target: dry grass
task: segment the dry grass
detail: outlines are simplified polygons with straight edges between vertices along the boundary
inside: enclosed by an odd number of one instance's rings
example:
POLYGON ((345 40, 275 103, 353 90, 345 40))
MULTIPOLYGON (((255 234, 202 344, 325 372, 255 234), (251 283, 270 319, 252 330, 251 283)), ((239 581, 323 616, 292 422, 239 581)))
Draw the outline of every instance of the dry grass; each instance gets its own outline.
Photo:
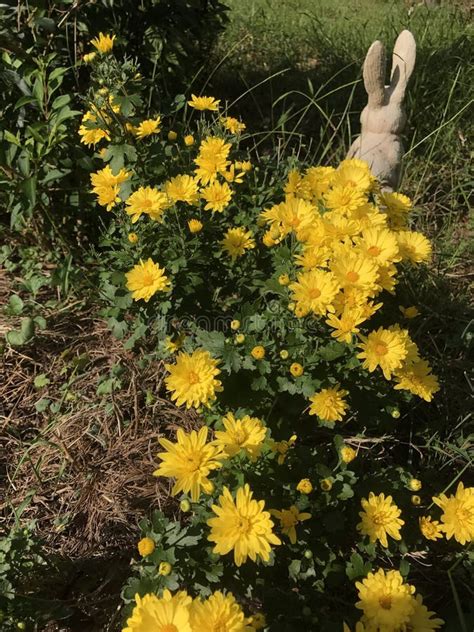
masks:
MULTIPOLYGON (((142 358, 123 349, 123 343, 112 336, 105 322, 94 314, 93 308, 80 301, 49 309, 47 329, 39 333, 29 345, 18 349, 7 346, 0 361, 0 531, 9 529, 18 520, 23 524, 30 520, 36 522, 36 531, 56 565, 42 582, 41 591, 51 600, 51 608, 57 607, 57 620, 67 617, 67 625, 51 623, 41 629, 49 631, 100 632, 117 630, 121 619, 118 611, 121 587, 127 576, 139 533, 138 522, 155 507, 176 515, 179 511, 166 483, 152 476, 158 436, 173 435, 177 427, 194 428, 198 423, 197 414, 184 412, 160 397, 164 372, 161 361, 149 362, 144 369, 142 358), (101 394, 97 386, 119 366, 120 374, 111 393, 101 394), (35 386, 35 378, 43 374, 51 381, 45 386, 35 386), (42 412, 38 401, 48 399, 49 406, 42 412)), ((0 302, 5 304, 11 292, 12 278, 0 272, 0 302)), ((18 324, 16 318, 1 316, 0 330, 4 333, 18 324)), ((44 305, 51 296, 36 297, 44 305)))

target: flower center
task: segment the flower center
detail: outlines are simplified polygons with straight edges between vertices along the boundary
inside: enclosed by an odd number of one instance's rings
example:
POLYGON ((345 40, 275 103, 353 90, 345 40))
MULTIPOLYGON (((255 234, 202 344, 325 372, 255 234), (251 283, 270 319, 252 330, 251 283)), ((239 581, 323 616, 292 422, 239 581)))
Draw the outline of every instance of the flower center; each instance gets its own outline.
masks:
POLYGON ((387 354, 388 350, 387 345, 384 343, 379 343, 375 345, 375 353, 380 356, 383 356, 387 354))
POLYGON ((243 429, 239 428, 235 430, 235 442, 240 445, 241 445, 246 441, 247 437, 246 433, 243 429))
POLYGON ((311 299, 316 299, 320 297, 321 295, 321 291, 317 288, 313 288, 309 291, 309 295, 311 299))
POLYGON ((367 251, 370 255, 374 256, 378 256, 381 252, 380 248, 374 245, 374 246, 369 247, 367 251))
POLYGON ((297 525, 298 521, 295 517, 291 512, 284 512, 281 519, 281 524, 283 528, 290 528, 296 525, 297 525))
POLYGON ((245 534, 249 532, 251 528, 251 523, 249 519, 245 517, 241 516, 240 515, 237 527, 238 530, 241 535, 245 534))
POLYGON ((359 275, 357 272, 353 271, 349 271, 346 275, 347 280, 352 283, 354 283, 358 281, 359 279, 359 275))
POLYGON ((392 599, 391 595, 383 595, 383 596, 379 598, 379 603, 382 608, 386 610, 390 610, 392 606, 392 599))
POLYGON ((150 286, 154 284, 154 276, 150 273, 145 273, 143 277, 143 285, 146 286, 150 286))
POLYGON ((187 458, 189 469, 192 472, 196 472, 200 470, 201 464, 201 455, 199 454, 192 454, 194 455, 189 455, 187 458))
POLYGON ((380 511, 373 514, 372 519, 373 523, 377 526, 382 526, 386 524, 388 520, 387 521, 387 517, 386 512, 380 511))
POLYGON ((192 371, 190 371, 188 375, 188 380, 189 384, 193 385, 199 383, 199 376, 196 372, 192 371))

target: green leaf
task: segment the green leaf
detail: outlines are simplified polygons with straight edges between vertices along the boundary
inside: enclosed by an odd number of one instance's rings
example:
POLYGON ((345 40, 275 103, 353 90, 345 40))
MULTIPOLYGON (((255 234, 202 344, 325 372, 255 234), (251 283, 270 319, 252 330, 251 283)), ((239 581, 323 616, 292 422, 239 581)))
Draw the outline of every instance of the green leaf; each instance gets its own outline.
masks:
POLYGON ((6 129, 3 133, 5 140, 21 148, 21 144, 18 138, 7 130, 6 129))
POLYGON ((20 330, 14 330, 7 332, 6 337, 7 342, 12 346, 20 346, 25 344, 34 337, 34 333, 35 327, 34 322, 32 318, 23 318, 21 322, 20 330))
POLYGON ((322 359, 328 361, 332 361, 344 355, 346 350, 346 346, 336 341, 334 341, 319 349, 319 354, 322 359))
POLYGON ((37 412, 41 413, 45 411, 46 411, 49 406, 51 400, 47 398, 40 398, 35 404, 35 408, 37 412))
POLYGON ((44 373, 40 373, 42 374, 37 375, 34 380, 34 384, 35 388, 40 389, 46 386, 50 383, 50 379, 44 373))
POLYGON ((14 111, 29 104, 33 103, 37 104, 37 100, 36 97, 28 95, 21 97, 16 103, 14 107, 14 111))
POLYGON ((353 581, 359 578, 364 577, 370 572, 371 568, 370 562, 364 562, 362 557, 357 553, 353 553, 350 558, 350 560, 346 565, 346 574, 350 581, 353 581))
POLYGON ((18 315, 22 313, 24 307, 24 303, 20 296, 16 295, 12 295, 9 300, 8 307, 9 314, 18 315))
POLYGON ((27 178, 21 183, 21 188, 24 193, 31 208, 35 208, 36 200, 37 180, 35 176, 27 178))
POLYGON ((53 110, 59 109, 66 105, 70 102, 71 99, 70 95, 64 94, 66 95, 61 95, 55 98, 51 106, 53 110))

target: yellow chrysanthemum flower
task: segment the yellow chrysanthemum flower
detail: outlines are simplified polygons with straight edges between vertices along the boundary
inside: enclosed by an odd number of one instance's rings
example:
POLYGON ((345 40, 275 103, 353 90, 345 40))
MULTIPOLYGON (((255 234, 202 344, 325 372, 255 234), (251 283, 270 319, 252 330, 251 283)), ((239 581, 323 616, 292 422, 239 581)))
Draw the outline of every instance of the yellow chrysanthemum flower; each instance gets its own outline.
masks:
POLYGON ((279 519, 282 533, 288 536, 292 544, 295 544, 297 540, 296 529, 297 524, 311 518, 311 514, 307 513, 301 513, 295 505, 293 505, 288 509, 284 509, 280 511, 276 510, 271 510, 269 513, 279 519))
POLYGON ((337 185, 337 184, 324 194, 324 201, 327 208, 337 211, 341 214, 349 214, 367 202, 367 197, 362 191, 349 185, 337 185))
POLYGON ((198 185, 196 179, 188 175, 179 175, 172 178, 164 184, 164 189, 166 194, 171 201, 175 203, 181 201, 191 205, 197 204, 199 199, 198 190, 198 185))
POLYGON ((194 145, 195 140, 193 135, 191 134, 187 135, 185 135, 183 140, 186 146, 189 147, 193 145, 194 145))
POLYGON ((291 375, 295 377, 299 377, 303 375, 304 371, 304 369, 302 365, 296 362, 293 362, 290 367, 290 371, 291 375))
POLYGON ((297 435, 292 435, 288 441, 284 440, 277 442, 272 440, 270 446, 273 453, 278 453, 277 461, 279 465, 283 464, 289 450, 295 443, 297 439, 297 435))
POLYGON ((150 555, 154 552, 155 548, 155 543, 153 539, 148 537, 146 537, 139 540, 137 547, 139 554, 143 557, 150 555))
POLYGON ((359 600, 356 604, 357 608, 363 611, 365 625, 371 630, 377 630, 377 632, 393 632, 404 629, 415 610, 415 601, 413 597, 415 590, 413 586, 404 583, 403 578, 398 571, 392 570, 386 572, 381 568, 375 573, 370 572, 362 582, 356 582, 359 600))
POLYGON ((109 212, 115 204, 121 201, 119 196, 120 190, 120 185, 130 177, 130 173, 123 169, 121 169, 117 175, 114 175, 109 164, 105 168, 95 173, 91 174, 91 181, 93 188, 93 192, 97 195, 99 204, 105 206, 109 212))
POLYGON ((360 238, 355 240, 357 245, 366 256, 375 260, 380 265, 386 265, 400 260, 398 244, 396 234, 387 229, 369 228, 363 231, 360 238))
POLYGON ((228 229, 223 239, 220 243, 224 251, 230 256, 233 261, 244 254, 246 250, 253 249, 255 246, 255 241, 253 238, 253 233, 250 231, 246 231, 244 228, 239 227, 228 229))
POLYGON ((437 497, 432 498, 433 502, 440 507, 443 512, 441 516, 442 528, 448 540, 452 537, 458 542, 463 545, 474 540, 474 487, 470 487, 464 488, 463 482, 459 482, 455 495, 446 496, 444 493, 437 497))
POLYGON ((322 491, 328 492, 332 489, 333 485, 333 479, 329 478, 325 478, 320 481, 320 487, 322 491))
POLYGON ((302 309, 303 316, 311 312, 320 315, 324 315, 328 312, 334 312, 333 303, 334 299, 339 290, 339 285, 334 275, 330 272, 319 270, 311 270, 298 273, 296 282, 289 285, 292 300, 302 309))
POLYGON ((190 612, 191 598, 183 591, 173 595, 165 588, 162 598, 158 598, 155 594, 147 594, 142 598, 137 594, 135 597, 136 605, 133 610, 132 615, 127 621, 126 626, 121 632, 149 632, 152 630, 158 632, 193 632, 190 622, 190 612))
POLYGON ((295 170, 291 170, 288 174, 287 182, 284 187, 285 197, 290 198, 295 197, 303 199, 311 199, 311 191, 308 183, 302 176, 299 171, 295 170))
POLYGON ((362 366, 372 373, 378 366, 382 369, 384 376, 387 380, 391 379, 392 373, 401 367, 408 353, 405 342, 405 338, 402 332, 394 330, 385 329, 381 327, 375 331, 369 333, 367 337, 361 336, 363 342, 358 345, 363 350, 356 356, 364 361, 362 366))
POLYGON ((412 231, 401 231, 396 233, 400 255, 403 260, 408 260, 414 263, 420 263, 429 261, 432 253, 432 249, 430 241, 421 233, 412 231))
POLYGON ((260 360, 264 358, 265 356, 265 348, 261 345, 257 345, 252 348, 251 353, 252 357, 255 359, 260 360))
POLYGON ((347 464, 351 462, 356 458, 357 454, 355 450, 351 447, 347 445, 345 445, 341 447, 340 452, 340 456, 342 461, 347 464))
POLYGON ((160 132, 161 117, 158 116, 154 119, 148 119, 143 121, 137 126, 135 130, 135 134, 137 138, 141 139, 160 132))
POLYGON ((148 302, 156 292, 168 292, 171 288, 171 284, 168 278, 165 274, 165 269, 160 267, 150 258, 144 262, 141 260, 139 264, 135 265, 130 271, 125 274, 127 281, 126 286, 128 290, 132 292, 132 296, 135 301, 142 300, 148 302))
POLYGON ((438 539, 443 538, 443 529, 439 522, 439 521, 434 520, 429 516, 423 516, 419 518, 419 524, 420 530, 423 535, 426 539, 435 541, 438 539))
POLYGON ((222 183, 214 181, 205 188, 201 190, 201 196, 207 203, 204 208, 206 210, 210 210, 213 212, 223 212, 230 202, 233 192, 226 182, 222 183))
POLYGON ((220 101, 215 99, 214 97, 198 96, 191 94, 191 100, 188 101, 188 105, 193 108, 200 111, 217 111, 219 107, 220 101))
POLYGON ((172 570, 172 565, 168 562, 163 561, 159 564, 158 571, 158 575, 167 577, 171 572, 172 570))
POLYGON ((306 495, 311 493, 313 489, 313 486, 311 482, 308 478, 305 478, 300 480, 296 487, 297 491, 306 495))
POLYGON ((399 193, 385 192, 380 194, 379 200, 380 205, 384 208, 389 219, 390 225, 394 230, 399 230, 407 226, 408 216, 413 206, 411 200, 405 195, 399 193))
POLYGON ((83 59, 84 63, 92 63, 92 62, 95 58, 97 54, 95 51, 92 51, 92 52, 84 54, 83 59))
POLYGON ((179 406, 186 403, 186 408, 193 407, 197 408, 201 405, 209 406, 216 397, 216 393, 222 390, 220 381, 215 378, 220 372, 216 365, 220 362, 215 359, 204 349, 197 349, 191 355, 183 352, 178 354, 175 365, 166 364, 165 367, 169 374, 165 379, 165 384, 171 393, 171 399, 179 406))
POLYGON ((191 233, 195 234, 201 231, 203 227, 203 225, 201 221, 197 219, 193 218, 188 221, 188 227, 191 233))
MULTIPOLYGON (((359 222, 347 217, 343 216, 336 212, 330 212, 324 214, 323 221, 327 238, 326 241, 332 242, 334 245, 340 242, 348 242, 348 238, 356 237, 361 230, 359 222)), ((352 246, 349 247, 352 251, 352 246)))
POLYGON ((376 289, 378 276, 378 263, 364 254, 355 252, 350 248, 345 247, 340 250, 336 250, 334 258, 330 264, 330 268, 338 282, 342 288, 352 288, 359 291, 366 296, 370 295, 376 289))
POLYGON ((342 161, 334 174, 333 182, 338 185, 344 187, 351 187, 363 193, 369 192, 373 186, 375 179, 372 175, 368 163, 359 159, 347 159, 342 161))
POLYGON ((421 595, 417 595, 413 598, 414 604, 414 611, 410 618, 406 629, 412 632, 432 632, 440 628, 445 622, 441 619, 436 617, 436 613, 428 610, 428 609, 423 603, 423 599, 421 595))
POLYGON ((100 53, 105 54, 111 52, 113 48, 114 42, 116 35, 111 36, 107 34, 100 32, 98 37, 91 40, 90 44, 94 46, 100 53))
POLYGON ((275 205, 261 214, 261 218, 270 224, 276 235, 282 238, 291 233, 295 233, 298 239, 303 240, 307 235, 307 231, 311 230, 312 225, 316 217, 315 207, 311 203, 299 198, 288 198, 285 202, 275 205))
POLYGON ((180 492, 190 493, 193 502, 197 502, 202 491, 208 494, 212 492, 214 486, 208 477, 211 472, 222 467, 222 462, 226 457, 220 446, 214 441, 207 443, 208 427, 202 427, 199 432, 193 431, 187 433, 178 428, 176 444, 164 438, 159 439, 160 444, 165 448, 166 452, 160 452, 157 456, 163 461, 152 475, 176 479, 171 494, 176 495, 180 492))
POLYGON ((224 594, 220 591, 216 591, 204 601, 197 599, 194 600, 191 607, 191 623, 193 632, 246 632, 249 630, 245 616, 241 608, 231 593, 224 594))
POLYGON ((98 125, 97 116, 91 112, 86 112, 82 119, 78 132, 81 139, 79 141, 87 146, 94 146, 103 139, 110 141, 110 137, 109 132, 98 125))
POLYGON ((332 167, 309 167, 305 174, 304 179, 313 197, 314 201, 319 201, 329 189, 332 183, 334 176, 336 170, 332 167))
POLYGON ((252 499, 252 492, 247 484, 237 490, 235 502, 227 486, 223 488, 223 493, 219 498, 219 505, 213 505, 212 510, 217 515, 206 522, 212 528, 207 540, 216 543, 213 552, 222 556, 234 550, 234 561, 237 566, 242 565, 249 556, 252 561, 256 561, 257 557, 264 561, 269 561, 271 545, 278 545, 282 543, 273 532, 273 524, 268 511, 264 511, 265 501, 252 499))
POLYGON ((220 120, 225 128, 233 134, 239 134, 246 129, 246 125, 235 118, 231 117, 225 117, 220 120))
POLYGON ((362 535, 368 535, 372 543, 379 541, 384 547, 388 547, 387 534, 396 540, 401 540, 400 529, 405 522, 399 518, 401 512, 390 496, 386 496, 382 493, 377 496, 371 491, 368 499, 362 499, 361 504, 364 511, 359 513, 362 521, 356 526, 362 535))
POLYGON ((405 365, 395 371, 395 378, 398 383, 394 386, 395 390, 406 390, 420 397, 430 403, 434 394, 439 391, 439 385, 437 377, 431 373, 431 368, 428 362, 422 359, 416 361, 405 365))
POLYGON ((359 333, 358 325, 366 320, 362 307, 350 307, 345 309, 339 317, 333 314, 331 314, 325 323, 335 330, 331 332, 331 336, 340 342, 344 342, 348 344, 352 342, 353 335, 359 333))
POLYGON ((177 132, 173 131, 175 130, 170 130, 168 133, 167 137, 170 142, 173 142, 177 140, 178 136, 177 132))
POLYGON ((306 270, 310 270, 319 267, 326 267, 331 254, 330 248, 323 246, 313 246, 306 244, 303 248, 302 254, 297 254, 294 258, 297 266, 303 267, 306 270))
POLYGON ((421 490, 422 486, 422 482, 418 479, 414 478, 411 478, 408 483, 408 486, 411 491, 417 491, 421 490))
POLYGON ((130 232, 127 237, 130 244, 136 244, 138 241, 138 235, 134 232, 130 232))
POLYGON ((221 446, 226 454, 230 457, 234 456, 242 450, 254 461, 260 456, 263 442, 265 438, 267 430, 264 424, 260 419, 246 415, 241 419, 236 419, 230 411, 222 419, 225 431, 215 431, 217 445, 221 446))
POLYGON ((236 172, 235 164, 231 164, 228 170, 223 172, 222 174, 225 180, 230 183, 234 182, 238 184, 242 183, 246 172, 236 172))
POLYGON ((218 173, 224 173, 230 163, 227 159, 231 148, 231 144, 224 141, 223 139, 215 137, 208 137, 201 142, 199 153, 194 162, 197 166, 195 170, 197 177, 204 186, 214 181, 218 173))
POLYGON ((345 415, 348 408, 348 405, 344 398, 349 392, 337 386, 333 388, 325 388, 310 397, 311 404, 309 411, 309 415, 316 415, 322 420, 331 422, 340 421, 345 415))
POLYGON ((420 312, 416 306, 408 306, 410 307, 399 306, 399 309, 403 316, 407 319, 412 319, 420 315, 420 312))
POLYGON ((126 201, 126 213, 131 216, 132 223, 136 223, 142 214, 146 214, 154 221, 162 222, 164 210, 169 206, 169 201, 166 194, 153 187, 148 186, 146 187, 140 187, 133 193, 129 197, 126 201))

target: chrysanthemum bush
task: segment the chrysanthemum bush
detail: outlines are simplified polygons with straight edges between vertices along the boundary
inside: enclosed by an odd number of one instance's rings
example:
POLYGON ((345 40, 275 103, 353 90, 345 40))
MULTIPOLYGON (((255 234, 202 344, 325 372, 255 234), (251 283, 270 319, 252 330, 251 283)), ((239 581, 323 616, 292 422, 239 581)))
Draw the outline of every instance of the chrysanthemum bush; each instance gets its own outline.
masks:
POLYGON ((437 596, 432 583, 439 572, 461 565, 474 533, 474 488, 464 487, 457 472, 443 482, 424 470, 422 459, 413 458, 405 446, 414 438, 404 426, 404 411, 431 401, 440 387, 413 333, 423 313, 398 297, 408 296, 404 282, 406 269, 430 262, 431 246, 427 238, 411 227, 412 202, 402 193, 383 192, 364 161, 346 159, 337 166, 291 167, 252 162, 242 147, 248 142, 245 126, 214 97, 181 94, 159 112, 149 112, 140 74, 131 60, 119 61, 113 54, 113 39, 101 40, 93 61, 96 82, 78 134, 94 153, 97 167, 90 184, 99 206, 111 213, 103 242, 102 294, 109 302, 104 311, 113 330, 130 349, 142 347, 145 356, 164 359, 166 395, 178 406, 199 411, 196 429, 161 438, 156 448, 156 471, 162 490, 177 498, 174 517, 157 512, 144 521, 132 576, 124 590, 126 632, 280 630, 431 631, 444 624, 430 609, 437 596), (431 565, 436 566, 431 582, 425 579, 431 565))

